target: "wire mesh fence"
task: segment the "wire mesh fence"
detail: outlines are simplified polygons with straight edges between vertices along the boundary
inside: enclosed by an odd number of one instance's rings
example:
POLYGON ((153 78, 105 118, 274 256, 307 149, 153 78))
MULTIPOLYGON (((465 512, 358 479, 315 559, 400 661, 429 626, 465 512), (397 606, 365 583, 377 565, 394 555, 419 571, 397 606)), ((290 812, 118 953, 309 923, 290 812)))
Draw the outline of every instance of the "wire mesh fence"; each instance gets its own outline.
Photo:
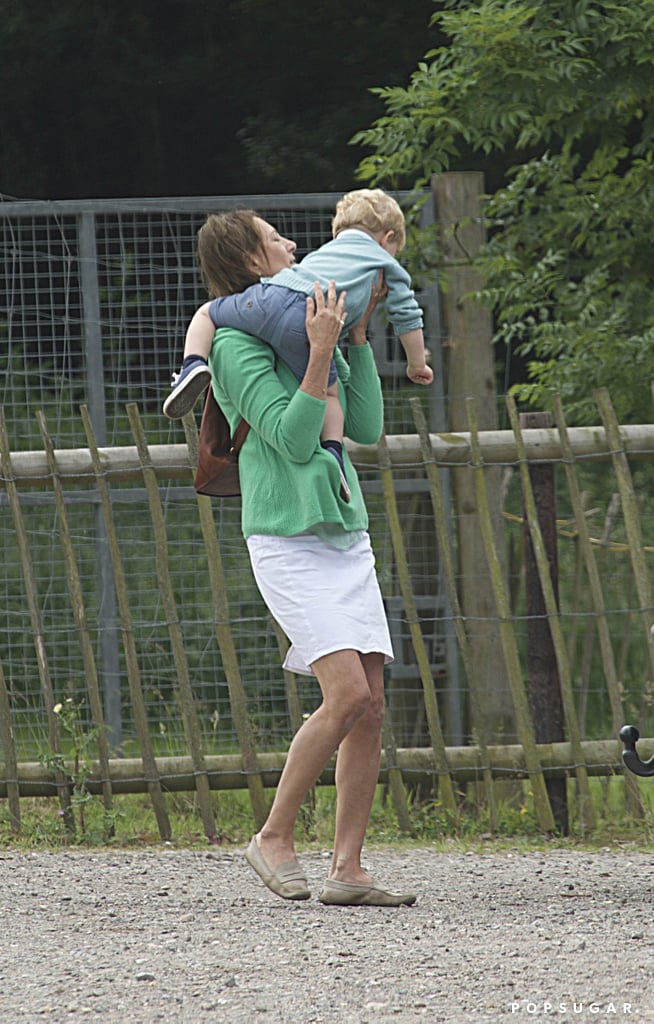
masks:
MULTIPOLYGON (((616 736, 624 720, 637 721, 644 732, 650 727, 653 684, 649 563, 654 549, 643 541, 651 526, 650 487, 654 427, 620 428, 609 422, 605 428, 581 428, 583 456, 543 452, 542 435, 533 440, 532 457, 552 468, 556 482, 557 605, 531 614, 525 592, 549 579, 550 565, 529 570, 517 553, 528 535, 535 547, 537 536, 525 473, 529 455, 502 455, 505 491, 501 533, 509 553, 507 578, 494 578, 495 611, 483 620, 472 620, 420 600, 419 585, 429 575, 407 558, 416 533, 424 556, 439 544, 449 597, 461 578, 451 578, 442 539, 448 530, 447 513, 438 512, 432 462, 423 463, 432 510, 403 504, 402 472, 418 462, 404 434, 389 468, 383 458, 384 446, 399 439, 383 438, 375 453, 384 494, 371 497, 379 573, 396 640, 397 665, 387 687, 392 740, 387 737, 384 772, 399 771, 404 785, 436 787, 447 813, 457 813, 452 782, 527 776, 542 830, 554 828, 545 782, 576 775, 580 822, 592 828, 587 775, 618 771, 616 736), (565 742, 534 746, 540 710, 524 706, 527 679, 556 665, 565 706, 565 742), (499 676, 489 663, 478 676, 470 675, 468 653, 482 634, 494 630, 499 637, 497 656, 511 690, 517 745, 495 730, 496 697, 486 679, 499 676), (465 691, 453 689, 451 678, 434 670, 433 629, 463 626, 458 652, 466 668, 465 691), (530 649, 529 631, 536 619, 547 622, 552 638, 560 631, 564 648, 530 649), (464 746, 452 745, 452 689, 463 700, 464 746), (419 686, 410 676, 418 664, 419 686)), ((97 654, 103 628, 96 593, 89 587, 96 539, 80 502, 58 505, 47 557, 57 559, 59 590, 45 593, 39 577, 38 533, 17 496, 16 481, 36 479, 31 453, 14 455, 9 465, 4 424, 0 441, 3 480, 11 509, 15 539, 7 573, 15 630, 5 630, 0 668, 0 707, 5 763, 0 791, 13 794, 14 820, 19 826, 18 793, 65 794, 76 778, 72 746, 62 782, 53 777, 52 720, 61 706, 80 708, 75 744, 98 739, 108 724, 109 753, 123 756, 98 767, 89 783, 96 791, 141 792, 147 784, 144 734, 157 756, 156 778, 167 788, 197 788, 207 836, 215 833, 208 789, 249 785, 255 814, 256 779, 274 786, 290 734, 319 698, 312 680, 290 679, 279 667, 283 642, 258 600, 239 536, 237 504, 197 498, 168 507, 162 499, 167 477, 179 477, 181 453, 167 445, 157 459, 159 486, 138 504, 113 502, 108 534, 118 539, 118 556, 112 548, 113 567, 124 566, 126 603, 119 608, 122 639, 131 638, 136 656, 130 665, 125 645, 119 658, 122 740, 120 747, 105 708, 93 709, 97 654), (186 530, 187 564, 179 575, 169 557, 162 573, 156 511, 165 508, 165 552, 178 531, 186 530), (252 735, 244 737, 238 704, 242 686, 252 735), (226 656, 225 630, 238 655, 237 680, 226 656), (145 734, 137 720, 136 691, 144 694, 145 734), (43 759, 44 768, 16 764, 31 755, 43 759), (218 561, 207 543, 218 536, 218 561), (192 686, 193 706, 189 711, 185 683, 192 686), (77 592, 71 583, 76 574, 84 582, 77 592), (207 533, 201 510, 210 512, 207 533)), ((498 460, 493 435, 435 437, 438 476, 463 471, 485 477, 498 460)), ((40 488, 59 490, 88 476, 90 488, 116 487, 127 472, 125 456, 111 448, 93 483, 84 450, 71 460, 64 451, 41 476, 40 488)), ((492 566, 491 514, 481 500, 477 514, 488 566, 492 566)), ((368 473, 373 453, 359 449, 354 460, 368 473)), ((145 483, 154 470, 141 464, 145 483)))
MULTIPOLYGON (((297 242, 299 257, 327 240, 337 195, 206 197, 195 199, 0 203, 1 395, 11 451, 43 450, 36 412, 42 411, 55 450, 87 446, 79 408, 87 405, 99 446, 134 444, 126 410, 129 403, 137 405, 151 445, 183 442, 182 428, 160 414, 172 371, 179 365, 186 326, 197 306, 206 299, 195 258, 195 234, 208 213, 231 207, 251 207, 297 242)), ((213 750, 229 750, 234 742, 227 684, 211 621, 211 602, 193 492, 187 480, 168 480, 160 488, 168 533, 168 557, 204 733, 213 750)), ((187 739, 173 699, 177 675, 158 588, 149 509, 144 487, 129 481, 112 484, 111 495, 118 531, 128 542, 126 569, 147 707, 158 747, 170 751, 182 749, 187 739)), ((135 742, 112 569, 97 491, 92 483, 65 487, 65 502, 113 747, 127 753, 135 742)), ((214 510, 221 541, 236 644, 262 747, 277 748, 288 736, 286 701, 280 675, 277 639, 254 585, 238 528, 239 508, 228 500, 214 510)), ((70 604, 60 533, 62 520, 50 490, 21 490, 21 510, 29 543, 43 633, 55 694, 75 697, 85 692, 84 665, 70 604)), ((1 595, 6 612, 0 631, 0 657, 9 670, 21 754, 34 757, 44 742, 44 721, 31 622, 11 508, 0 490, 0 531, 5 558, 1 595)), ((425 483, 409 470, 399 484, 411 517, 416 583, 434 671, 442 680, 453 708, 461 706, 457 668, 434 547, 430 542, 425 483)), ((364 472, 383 585, 388 596, 391 625, 399 657, 391 678, 392 701, 408 708, 419 702, 419 686, 402 600, 393 594, 392 553, 377 474, 364 472)), ((388 429, 401 432, 410 426, 404 358, 397 340, 378 316, 370 332, 384 386, 388 429)), ((426 313, 426 338, 438 371, 441 339, 437 289, 418 295, 426 313)), ((444 425, 443 390, 437 383, 423 401, 433 429, 444 425)), ((299 683, 305 707, 310 710, 318 695, 312 682, 299 683)), ((406 736, 420 742, 420 730, 414 722, 406 736)), ((454 732, 462 733, 459 709, 452 716, 454 732)), ((433 216, 427 204, 422 218, 433 216)))
MULTIPOLYGON (((130 625, 150 735, 156 755, 187 754, 190 725, 180 695, 180 659, 192 685, 201 745, 213 754, 232 754, 242 747, 207 567, 207 553, 181 430, 160 414, 171 371, 178 364, 187 321, 204 297, 195 264, 195 234, 205 215, 227 205, 253 206, 307 251, 326 239, 336 196, 322 196, 0 205, 2 316, 0 324, 3 422, 16 466, 49 444, 60 452, 88 447, 79 405, 88 407, 96 442, 110 451, 136 443, 127 408, 136 406, 150 446, 171 448, 167 472, 159 475, 157 491, 164 517, 170 594, 162 583, 153 528, 153 510, 141 471, 110 479, 111 508, 125 573, 130 625), (184 650, 176 650, 173 633, 180 627, 184 650)), ((464 439, 451 443, 445 435, 436 456, 445 512, 439 525, 427 466, 417 445, 394 460, 392 494, 398 510, 410 584, 402 584, 397 538, 377 453, 359 462, 396 658, 388 673, 389 719, 397 748, 435 748, 427 697, 433 689, 439 729, 450 748, 479 742, 472 683, 476 684, 491 723, 512 715, 511 644, 520 659, 521 687, 529 675, 529 623, 524 549, 525 487, 516 450, 477 463, 464 439), (507 588, 507 612, 497 594, 485 617, 465 616, 465 640, 472 648, 482 641, 493 656, 470 681, 453 611, 461 520, 469 513, 450 502, 454 473, 486 474, 488 463, 501 468, 501 521, 495 523, 507 588), (440 537, 448 535, 455 577, 450 587, 440 537)), ((142 754, 124 645, 126 625, 117 599, 115 569, 98 483, 91 469, 60 480, 64 504, 57 504, 54 474, 46 468, 11 501, 12 468, 5 463, 0 501, 0 532, 4 569, 1 579, 0 663, 9 696, 18 758, 35 760, 51 747, 48 702, 79 701, 90 729, 89 676, 97 671, 111 752, 126 758, 142 754)), ((647 731, 651 716, 654 651, 649 629, 654 610, 649 584, 652 549, 652 431, 644 428, 633 435, 616 427, 601 452, 594 450, 601 430, 590 429, 579 462, 555 452, 558 610, 565 651, 548 655, 571 681, 572 724, 584 739, 615 736, 620 713, 647 731), (589 584, 589 551, 602 578, 599 594, 589 584), (576 487, 568 477, 574 461, 576 487)), ((300 715, 310 713, 319 698, 315 682, 301 677, 291 683, 281 669, 280 638, 256 590, 240 531, 238 501, 226 500, 212 506, 229 609, 229 623, 258 752, 284 750, 292 733, 290 699, 296 688, 300 715)), ((386 395, 386 433, 403 437, 416 431, 410 400, 417 392, 406 383, 399 345, 378 318, 371 336, 386 395)), ((436 373, 436 385, 418 396, 431 431, 444 430, 447 422, 440 363, 441 338, 437 290, 421 295, 436 373)), ((490 724, 489 741, 502 744, 517 737, 490 724)), ((479 586, 487 584, 488 563, 479 562, 479 586)), ((572 751, 566 770, 579 770, 572 751)))
MULTIPOLYGON (((299 258, 329 238, 336 193, 295 196, 253 196, 163 200, 16 202, 0 204, 0 309, 0 336, 6 339, 2 356, 2 399, 13 440, 24 450, 41 444, 31 410, 39 408, 50 410, 50 428, 57 448, 84 444, 77 410, 81 401, 87 401, 100 445, 120 445, 130 438, 125 405, 134 401, 148 418, 148 432, 154 443, 179 436, 179 428, 161 416, 160 407, 173 371, 180 363, 185 331, 192 314, 206 298, 197 267, 195 252, 196 234, 207 214, 231 207, 251 207, 297 242, 299 258)), ((387 383, 389 415, 402 416, 401 390, 406 379, 399 344, 378 319, 372 331, 381 373, 387 383)), ((437 296, 428 292, 420 296, 426 307, 428 339, 437 359, 440 349, 437 296)), ((442 402, 435 391, 433 403, 442 402)), ((427 206, 423 218, 431 217, 427 206)))

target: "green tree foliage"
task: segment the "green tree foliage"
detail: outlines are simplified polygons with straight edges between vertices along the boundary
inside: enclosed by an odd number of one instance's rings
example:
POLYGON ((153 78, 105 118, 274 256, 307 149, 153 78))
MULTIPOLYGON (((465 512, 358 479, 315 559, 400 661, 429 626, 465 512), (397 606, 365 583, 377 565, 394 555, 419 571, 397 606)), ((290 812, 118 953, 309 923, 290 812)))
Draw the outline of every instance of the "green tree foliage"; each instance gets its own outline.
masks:
POLYGON ((451 0, 432 19, 449 41, 425 55, 406 88, 378 88, 387 113, 354 139, 372 150, 358 169, 362 180, 396 185, 425 184, 431 175, 459 165, 466 151, 499 163, 515 163, 486 205, 491 238, 479 261, 488 286, 484 294, 496 315, 496 336, 525 358, 529 380, 516 388, 520 397, 543 408, 554 390, 562 395, 572 422, 597 422, 592 389, 607 385, 622 422, 651 418, 650 380, 654 377, 654 237, 654 0, 600 3, 590 0, 451 0))

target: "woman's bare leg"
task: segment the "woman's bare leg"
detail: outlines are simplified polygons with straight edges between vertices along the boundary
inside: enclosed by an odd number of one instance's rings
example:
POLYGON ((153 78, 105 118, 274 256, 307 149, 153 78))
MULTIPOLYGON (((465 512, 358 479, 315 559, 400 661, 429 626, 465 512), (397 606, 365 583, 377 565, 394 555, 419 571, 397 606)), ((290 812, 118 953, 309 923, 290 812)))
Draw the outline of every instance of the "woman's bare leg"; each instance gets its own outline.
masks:
MULTIPOLYGON (((269 867, 274 870, 278 865, 295 859, 293 836, 294 825, 302 802, 342 742, 356 727, 361 718, 367 718, 373 700, 369 680, 360 655, 351 649, 333 653, 317 660, 313 665, 323 696, 322 704, 299 729, 292 741, 269 815, 257 838, 258 845, 269 867)), ((356 801, 350 798, 346 803, 352 807, 356 801)), ((365 804, 368 799, 366 786, 365 804)))
POLYGON ((330 878, 342 881, 365 884, 371 880, 361 866, 360 859, 378 779, 381 753, 381 732, 384 710, 383 678, 384 658, 381 654, 360 655, 371 697, 369 707, 343 739, 338 750, 336 770, 337 805, 333 855, 330 878))

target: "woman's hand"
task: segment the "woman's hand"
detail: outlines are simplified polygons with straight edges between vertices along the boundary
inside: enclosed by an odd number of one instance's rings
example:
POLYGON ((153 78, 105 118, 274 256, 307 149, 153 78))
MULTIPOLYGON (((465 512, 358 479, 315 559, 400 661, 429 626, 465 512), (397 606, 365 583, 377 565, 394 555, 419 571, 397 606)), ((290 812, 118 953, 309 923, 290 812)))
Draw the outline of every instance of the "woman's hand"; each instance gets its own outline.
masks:
POLYGON ((386 295, 388 290, 384 278, 383 271, 380 271, 377 281, 372 285, 370 300, 363 316, 359 323, 350 329, 348 337, 349 344, 354 345, 365 345, 367 342, 366 334, 369 321, 379 301, 386 295))
POLYGON ((310 347, 321 352, 328 351, 331 356, 338 340, 341 331, 345 323, 346 315, 344 308, 346 293, 342 292, 337 299, 335 282, 330 280, 326 300, 319 282, 314 282, 314 298, 307 297, 305 324, 310 347))
POLYGON ((330 364, 334 350, 347 316, 344 309, 345 291, 337 299, 335 281, 330 281, 326 300, 319 282, 314 283, 314 298, 307 297, 305 325, 310 348, 308 364, 300 388, 307 393, 321 399, 326 399, 330 364))

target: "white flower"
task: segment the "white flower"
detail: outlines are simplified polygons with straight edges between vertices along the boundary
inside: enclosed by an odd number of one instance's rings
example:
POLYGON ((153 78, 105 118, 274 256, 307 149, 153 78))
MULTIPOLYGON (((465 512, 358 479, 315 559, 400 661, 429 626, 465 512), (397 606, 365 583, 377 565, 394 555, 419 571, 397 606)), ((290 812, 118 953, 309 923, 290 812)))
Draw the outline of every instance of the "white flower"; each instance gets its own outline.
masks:
POLYGON ((62 711, 62 707, 63 707, 61 703, 57 703, 53 708, 53 712, 58 715, 62 711))

